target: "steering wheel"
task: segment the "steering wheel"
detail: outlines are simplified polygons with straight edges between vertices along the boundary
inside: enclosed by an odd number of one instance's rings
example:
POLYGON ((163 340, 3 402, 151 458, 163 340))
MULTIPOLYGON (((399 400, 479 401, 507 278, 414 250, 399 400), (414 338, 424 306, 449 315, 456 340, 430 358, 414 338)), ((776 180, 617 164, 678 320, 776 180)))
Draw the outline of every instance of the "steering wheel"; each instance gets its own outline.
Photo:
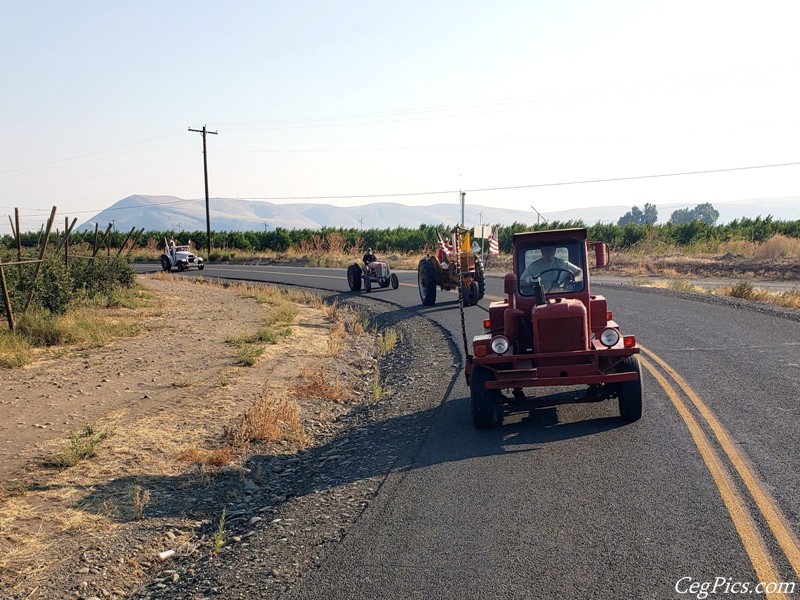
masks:
MULTIPOLYGON (((556 272, 557 274, 554 281, 551 283, 549 288, 545 290, 545 293, 549 293, 556 289, 565 290, 567 283, 571 285, 575 283, 575 275, 570 271, 566 269, 556 267, 544 270, 536 276, 541 279, 542 275, 551 272, 556 272), (561 282, 562 273, 566 273, 566 277, 561 282)), ((522 285, 532 290, 532 284, 526 282, 522 285)))

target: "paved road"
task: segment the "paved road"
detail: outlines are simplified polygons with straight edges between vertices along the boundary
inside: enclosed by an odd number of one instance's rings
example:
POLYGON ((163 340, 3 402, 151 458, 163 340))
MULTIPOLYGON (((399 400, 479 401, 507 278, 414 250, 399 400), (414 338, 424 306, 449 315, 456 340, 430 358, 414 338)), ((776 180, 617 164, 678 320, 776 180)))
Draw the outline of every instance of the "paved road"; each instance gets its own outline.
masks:
MULTIPOLYGON (((391 474, 377 499, 320 568, 300 581, 290 594, 290 598, 693 598, 800 597, 800 446, 798 442, 800 375, 800 322, 740 308, 646 291, 597 286, 592 291, 605 295, 617 320, 644 345, 645 413, 641 421, 627 425, 617 418, 616 402, 568 404, 559 402, 576 394, 558 389, 540 391, 545 396, 492 431, 476 431, 471 425, 467 386, 457 369, 446 375, 456 379, 410 471, 391 474), (793 593, 779 594, 779 582, 799 582, 793 593), (762 596, 756 586, 760 581, 770 585, 762 596)), ((347 292, 344 270, 208 265, 202 276, 261 280, 347 292)), ((400 273, 401 288, 374 291, 370 296, 386 301, 388 310, 412 306, 446 328, 461 346, 459 311, 454 293, 441 292, 436 307, 420 309, 414 273, 400 273)), ((478 331, 484 309, 467 308, 468 338, 478 331)), ((502 281, 489 279, 486 300, 500 298, 502 281)))

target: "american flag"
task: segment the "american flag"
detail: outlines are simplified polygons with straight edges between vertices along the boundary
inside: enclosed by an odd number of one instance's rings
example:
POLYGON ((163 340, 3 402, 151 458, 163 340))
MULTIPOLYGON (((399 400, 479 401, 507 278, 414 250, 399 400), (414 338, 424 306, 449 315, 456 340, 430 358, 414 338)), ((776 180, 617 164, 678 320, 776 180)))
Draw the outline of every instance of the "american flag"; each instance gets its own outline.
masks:
POLYGON ((488 238, 488 251, 489 255, 494 256, 499 256, 499 243, 497 229, 495 228, 490 234, 488 238))
POLYGON ((441 236, 437 231, 438 240, 439 238, 438 246, 439 254, 448 257, 453 253, 453 249, 451 245, 441 237, 441 236))

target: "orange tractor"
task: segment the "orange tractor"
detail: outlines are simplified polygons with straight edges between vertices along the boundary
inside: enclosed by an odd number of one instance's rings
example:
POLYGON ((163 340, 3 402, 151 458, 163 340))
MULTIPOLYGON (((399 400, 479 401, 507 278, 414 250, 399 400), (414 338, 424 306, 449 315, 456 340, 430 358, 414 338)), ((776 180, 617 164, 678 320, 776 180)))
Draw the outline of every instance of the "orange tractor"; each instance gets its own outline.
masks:
POLYGON ((458 290, 465 306, 475 305, 485 295, 485 276, 482 262, 469 248, 469 234, 457 226, 451 233, 451 238, 449 243, 440 237, 437 253, 428 253, 418 264, 418 283, 420 298, 423 305, 430 306, 435 304, 438 287, 445 291, 458 290))

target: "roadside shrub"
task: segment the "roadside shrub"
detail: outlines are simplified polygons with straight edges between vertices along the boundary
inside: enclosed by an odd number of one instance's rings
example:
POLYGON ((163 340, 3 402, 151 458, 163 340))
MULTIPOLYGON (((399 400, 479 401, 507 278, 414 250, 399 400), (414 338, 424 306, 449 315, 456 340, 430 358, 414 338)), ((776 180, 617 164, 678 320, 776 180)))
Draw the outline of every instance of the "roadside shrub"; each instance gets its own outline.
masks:
POLYGON ((34 297, 37 304, 52 314, 64 314, 74 296, 71 276, 63 262, 51 257, 45 259, 36 282, 34 297))
POLYGON ((70 270, 73 280, 73 287, 76 292, 81 292, 90 297, 97 294, 110 295, 116 287, 132 287, 135 281, 135 273, 129 260, 121 257, 97 257, 94 261, 84 260, 75 260, 70 263, 70 270))
POLYGON ((754 255, 759 258, 771 259, 786 258, 794 258, 800 255, 800 240, 777 234, 761 244, 756 245, 754 249, 754 255))
POLYGON ((736 298, 747 299, 753 299, 755 295, 755 291, 753 285, 748 281, 742 280, 732 286, 729 295, 736 298))

